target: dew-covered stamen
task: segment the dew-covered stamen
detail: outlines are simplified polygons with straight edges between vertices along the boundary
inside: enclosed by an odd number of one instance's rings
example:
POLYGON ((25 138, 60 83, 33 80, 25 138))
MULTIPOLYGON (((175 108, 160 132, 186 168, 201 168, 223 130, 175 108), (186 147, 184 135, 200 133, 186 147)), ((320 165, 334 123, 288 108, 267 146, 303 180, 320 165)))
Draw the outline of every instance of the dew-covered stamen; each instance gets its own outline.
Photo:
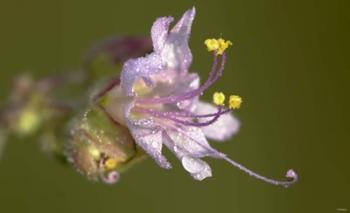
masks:
POLYGON ((218 114, 222 115, 230 112, 232 110, 228 109, 223 109, 220 113, 216 112, 217 113, 202 114, 198 114, 200 115, 189 113, 191 114, 182 114, 180 113, 176 116, 181 117, 185 117, 200 118, 206 118, 218 116, 216 115, 218 114))
POLYGON ((224 109, 225 103, 225 97, 224 93, 220 92, 215 92, 213 95, 213 102, 217 107, 217 113, 211 113, 198 115, 193 113, 188 112, 168 111, 159 111, 155 109, 147 109, 142 107, 136 107, 132 110, 135 112, 144 113, 151 115, 155 117, 161 118, 173 121, 177 123, 182 124, 188 126, 193 126, 202 127, 210 125, 216 121, 222 115, 229 112, 234 109, 238 109, 242 102, 242 97, 235 95, 231 95, 229 101, 229 109, 224 109), (209 118, 211 119, 204 122, 194 122, 186 120, 183 120, 183 118, 199 119, 200 118, 209 118))
POLYGON ((173 121, 180 124, 188 126, 194 126, 201 127, 210 125, 216 121, 221 115, 231 111, 227 109, 225 110, 224 111, 222 107, 218 107, 218 111, 215 113, 208 114, 202 115, 196 115, 190 116, 188 113, 188 116, 182 116, 185 117, 192 118, 192 119, 196 118, 211 117, 211 119, 204 122, 195 122, 179 119, 170 112, 162 112, 155 110, 140 108, 134 108, 133 111, 137 112, 146 113, 155 117, 156 117, 173 121))
POLYGON ((233 166, 246 173, 253 177, 254 177, 267 183, 273 184, 274 185, 278 185, 286 187, 297 182, 298 178, 297 174, 291 169, 287 171, 285 177, 291 180, 281 181, 272 179, 261 175, 247 168, 242 165, 231 159, 226 156, 225 156, 222 158, 233 166))
POLYGON ((226 57, 225 50, 231 44, 228 40, 225 47, 221 47, 217 49, 213 49, 210 51, 214 51, 214 61, 207 80, 202 86, 197 89, 181 94, 177 95, 158 98, 150 98, 138 99, 136 102, 140 104, 166 104, 175 103, 190 99, 200 95, 206 90, 215 82, 216 82, 221 75, 222 75, 225 65, 226 61, 226 57), (221 55, 221 63, 219 68, 217 71, 217 59, 218 55, 221 55))
POLYGON ((199 118, 208 118, 217 116, 218 114, 221 115, 225 114, 231 111, 230 109, 223 109, 219 114, 219 112, 204 114, 195 114, 190 112, 182 111, 159 111, 155 109, 148 109, 140 107, 137 107, 133 108, 134 113, 135 112, 146 113, 151 115, 164 117, 169 116, 175 117, 190 118, 196 119, 199 118))
POLYGON ((216 68, 217 70, 218 58, 218 57, 216 53, 214 51, 213 54, 213 61, 211 69, 209 73, 208 79, 207 82, 210 78, 211 79, 216 75, 214 75, 215 73, 216 68))
POLYGON ((182 124, 188 126, 192 126, 201 127, 208 126, 212 124, 217 121, 220 116, 221 116, 222 108, 220 107, 219 106, 217 114, 209 120, 208 120, 204 122, 195 122, 183 120, 171 117, 167 119, 174 121, 174 122, 182 124))

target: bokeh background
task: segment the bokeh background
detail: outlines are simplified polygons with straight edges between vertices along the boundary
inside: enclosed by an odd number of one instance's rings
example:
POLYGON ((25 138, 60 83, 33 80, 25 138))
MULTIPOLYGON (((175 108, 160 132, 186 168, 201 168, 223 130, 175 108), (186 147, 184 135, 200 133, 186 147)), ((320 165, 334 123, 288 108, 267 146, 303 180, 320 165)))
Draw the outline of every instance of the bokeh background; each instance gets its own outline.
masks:
POLYGON ((5 102, 13 78, 22 71, 30 70, 38 77, 53 73, 61 73, 78 69, 87 50, 96 42, 115 35, 148 35, 151 26, 156 17, 170 15, 179 18, 184 11, 194 5, 197 11, 190 42, 194 56, 193 68, 205 79, 212 60, 202 44, 205 38, 222 36, 233 41, 235 45, 228 52, 228 61, 224 76, 203 98, 209 100, 212 92, 220 90, 226 93, 240 94, 244 99, 243 107, 236 113, 243 124, 240 133, 232 140, 214 146, 255 171, 271 177, 282 178, 287 168, 294 168, 300 176, 300 181, 288 189, 272 186, 251 178, 222 161, 209 160, 213 170, 214 177, 201 182, 194 181, 182 168, 180 164, 174 157, 170 156, 175 168, 170 171, 161 170, 152 160, 146 160, 123 175, 120 183, 112 186, 90 182, 70 168, 62 165, 42 153, 35 140, 11 140, 7 147, 0 163, 0 212, 86 212, 235 212, 336 212, 350 210, 349 123, 350 61, 350 2, 346 0, 304 0, 282 1, 277 0, 187 1, 122 1, 114 0, 88 1, 2 0, 0 5, 0 102, 5 102))

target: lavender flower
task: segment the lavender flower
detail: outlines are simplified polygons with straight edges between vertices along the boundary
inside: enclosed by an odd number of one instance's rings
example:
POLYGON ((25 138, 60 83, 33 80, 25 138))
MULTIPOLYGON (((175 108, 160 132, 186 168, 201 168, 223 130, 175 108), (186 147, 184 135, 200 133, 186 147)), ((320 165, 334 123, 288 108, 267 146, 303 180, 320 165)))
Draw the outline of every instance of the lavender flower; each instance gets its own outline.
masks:
POLYGON ((202 158, 211 157, 224 160, 248 174, 271 184, 287 186, 297 181, 297 175, 293 170, 289 170, 285 176, 290 180, 282 181, 273 180, 257 174, 229 158, 224 154, 216 150, 209 145, 207 138, 212 140, 221 141, 231 138, 239 130, 239 122, 230 112, 234 109, 239 108, 242 100, 239 96, 234 95, 230 96, 228 107, 225 107, 225 95, 221 93, 214 93, 213 99, 214 105, 200 101, 199 97, 222 75, 226 61, 226 49, 233 43, 220 39, 207 39, 205 43, 209 51, 213 52, 213 64, 207 80, 200 86, 198 74, 189 72, 189 68, 192 62, 192 56, 188 43, 191 28, 195 15, 195 9, 193 8, 184 13, 181 19, 169 31, 169 27, 173 20, 172 16, 159 18, 154 23, 151 30, 151 35, 154 51, 146 56, 129 60, 124 63, 120 77, 120 82, 114 82, 113 87, 98 96, 96 100, 104 109, 114 121, 127 128, 136 144, 152 157, 159 166, 165 169, 170 169, 171 165, 162 153, 164 146, 173 152, 181 162, 186 171, 196 180, 202 180, 212 175, 211 168, 202 158))

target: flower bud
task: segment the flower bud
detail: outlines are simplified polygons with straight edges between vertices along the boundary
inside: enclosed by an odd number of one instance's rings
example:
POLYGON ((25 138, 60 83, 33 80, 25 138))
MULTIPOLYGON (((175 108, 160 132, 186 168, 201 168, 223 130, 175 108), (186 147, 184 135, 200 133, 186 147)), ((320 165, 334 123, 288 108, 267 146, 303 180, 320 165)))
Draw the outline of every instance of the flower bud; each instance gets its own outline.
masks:
POLYGON ((78 171, 92 180, 101 180, 107 183, 114 183, 119 175, 117 173, 124 170, 134 162, 143 156, 143 152, 137 147, 127 128, 112 120, 105 110, 99 107, 95 106, 87 110, 81 118, 74 121, 70 133, 70 139, 68 143, 67 150, 68 159, 76 167, 78 171))

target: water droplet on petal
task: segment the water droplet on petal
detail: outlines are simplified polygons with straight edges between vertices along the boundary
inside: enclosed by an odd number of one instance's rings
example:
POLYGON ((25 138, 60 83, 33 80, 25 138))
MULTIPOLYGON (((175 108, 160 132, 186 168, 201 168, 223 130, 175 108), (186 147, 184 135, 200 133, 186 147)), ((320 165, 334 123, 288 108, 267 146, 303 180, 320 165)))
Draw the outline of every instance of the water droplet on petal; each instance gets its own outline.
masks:
POLYGON ((190 172, 193 178, 200 181, 208 177, 211 177, 212 175, 210 166, 205 162, 202 160, 198 158, 194 158, 190 156, 184 156, 182 159, 182 163, 184 168, 189 172, 190 172))
POLYGON ((153 141, 151 145, 152 145, 153 148, 158 149, 159 147, 159 145, 157 141, 153 141))
POLYGON ((184 167, 188 172, 193 173, 198 173, 205 169, 206 165, 204 162, 198 159, 190 157, 191 156, 184 156, 182 159, 182 163, 184 167))
POLYGON ((212 175, 210 167, 207 164, 204 169, 201 172, 194 175, 193 176, 196 180, 200 180, 200 181, 208 177, 211 177, 212 175))
POLYGON ((179 153, 181 153, 181 149, 177 146, 175 144, 174 148, 174 152, 178 154, 179 153))

